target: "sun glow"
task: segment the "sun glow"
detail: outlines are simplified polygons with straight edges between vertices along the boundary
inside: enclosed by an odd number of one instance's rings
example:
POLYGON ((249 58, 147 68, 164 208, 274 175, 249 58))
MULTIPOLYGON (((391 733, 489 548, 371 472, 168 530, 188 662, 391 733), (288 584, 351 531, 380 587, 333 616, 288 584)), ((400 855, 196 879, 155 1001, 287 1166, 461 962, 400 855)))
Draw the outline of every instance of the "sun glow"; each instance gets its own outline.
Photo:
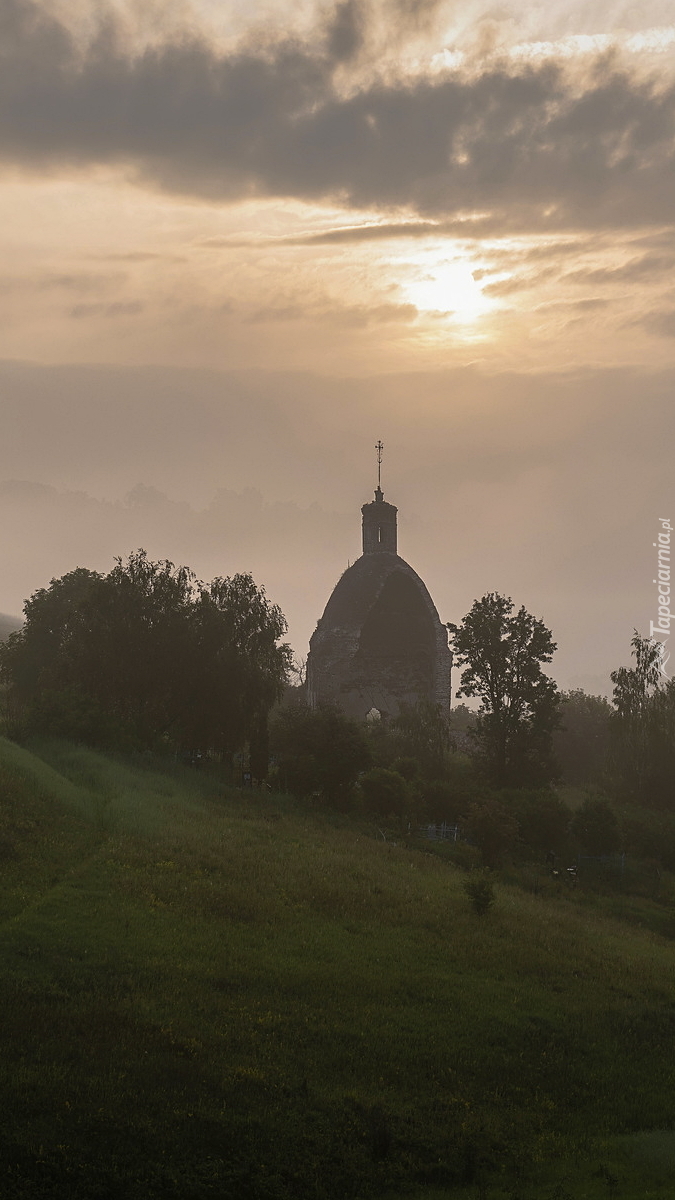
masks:
POLYGON ((455 262, 441 263, 419 278, 403 284, 407 299, 422 311, 448 314, 455 322, 469 323, 493 308, 495 303, 484 295, 480 285, 475 279, 468 264, 455 262))

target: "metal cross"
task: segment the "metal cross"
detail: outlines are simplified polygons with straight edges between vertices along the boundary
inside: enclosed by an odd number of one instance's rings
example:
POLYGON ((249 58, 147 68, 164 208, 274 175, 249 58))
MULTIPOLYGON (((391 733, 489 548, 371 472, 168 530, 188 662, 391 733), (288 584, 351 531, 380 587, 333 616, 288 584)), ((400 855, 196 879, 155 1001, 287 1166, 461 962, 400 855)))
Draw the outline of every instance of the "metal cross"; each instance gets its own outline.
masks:
POLYGON ((376 445, 378 469, 378 489, 380 489, 381 479, 381 469, 382 459, 383 443, 379 439, 376 445))

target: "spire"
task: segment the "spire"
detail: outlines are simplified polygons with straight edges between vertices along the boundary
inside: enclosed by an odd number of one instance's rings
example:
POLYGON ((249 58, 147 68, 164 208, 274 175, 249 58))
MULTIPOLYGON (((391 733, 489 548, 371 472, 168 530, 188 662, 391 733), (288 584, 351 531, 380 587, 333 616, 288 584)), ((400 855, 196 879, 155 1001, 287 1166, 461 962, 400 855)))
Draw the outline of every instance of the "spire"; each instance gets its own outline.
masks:
POLYGON ((375 502, 382 503, 384 498, 384 494, 381 488, 381 475, 382 453, 385 445, 379 439, 375 447, 377 455, 378 473, 378 485, 375 494, 375 502))

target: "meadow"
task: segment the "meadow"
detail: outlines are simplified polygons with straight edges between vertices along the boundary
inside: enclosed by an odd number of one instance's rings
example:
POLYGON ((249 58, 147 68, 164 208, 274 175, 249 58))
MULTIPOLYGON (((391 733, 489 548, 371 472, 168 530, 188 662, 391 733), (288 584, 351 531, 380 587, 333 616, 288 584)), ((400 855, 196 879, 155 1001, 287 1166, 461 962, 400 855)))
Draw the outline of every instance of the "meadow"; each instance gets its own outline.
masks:
POLYGON ((467 870, 425 844, 382 835, 372 824, 264 792, 238 790, 209 769, 193 770, 147 758, 117 759, 62 742, 37 742, 23 747, 0 738, 0 907, 2 1050, 0 1061, 0 1195, 9 1198, 232 1200, 390 1200, 402 1194, 417 1200, 595 1200, 606 1197, 651 1200, 672 1197, 675 1172, 675 912, 668 880, 655 896, 630 897, 604 887, 529 886, 537 870, 495 873, 496 906, 479 918, 464 892, 467 870))

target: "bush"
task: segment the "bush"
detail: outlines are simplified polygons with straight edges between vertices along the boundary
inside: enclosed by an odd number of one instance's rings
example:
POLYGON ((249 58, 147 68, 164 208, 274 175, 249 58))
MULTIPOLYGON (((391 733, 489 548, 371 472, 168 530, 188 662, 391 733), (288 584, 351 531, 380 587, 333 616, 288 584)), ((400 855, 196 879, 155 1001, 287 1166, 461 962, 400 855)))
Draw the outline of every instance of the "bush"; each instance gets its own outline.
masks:
POLYGON ((372 814, 383 817, 393 816, 400 817, 404 816, 410 806, 411 790, 405 778, 396 771, 381 767, 375 767, 360 777, 359 783, 364 796, 366 807, 372 814))
POLYGON ((470 806, 464 828, 467 838, 480 849, 484 865, 491 868, 500 866, 515 848, 518 836, 518 825, 514 814, 495 797, 490 796, 478 800, 470 806))
POLYGON ((621 840, 618 821, 610 805, 604 800, 600 798, 587 797, 572 819, 571 832, 578 840, 583 850, 590 856, 599 856, 612 853, 619 848, 621 840))
POLYGON ((369 767, 371 762, 371 752, 364 725, 346 716, 337 706, 326 704, 313 711, 304 705, 296 704, 280 711, 271 725, 270 736, 272 750, 277 760, 277 776, 282 787, 298 797, 306 797, 317 791, 338 808, 348 808, 359 773, 369 767))
POLYGON ((493 884, 487 876, 482 875, 477 878, 470 878, 463 885, 475 913, 480 916, 485 915, 495 903, 495 896, 493 884))
POLYGON ((558 795, 545 791, 511 790, 499 792, 499 798, 513 813, 517 821, 520 841, 529 850, 535 852, 538 857, 551 851, 559 855, 565 851, 572 815, 571 811, 558 795))

